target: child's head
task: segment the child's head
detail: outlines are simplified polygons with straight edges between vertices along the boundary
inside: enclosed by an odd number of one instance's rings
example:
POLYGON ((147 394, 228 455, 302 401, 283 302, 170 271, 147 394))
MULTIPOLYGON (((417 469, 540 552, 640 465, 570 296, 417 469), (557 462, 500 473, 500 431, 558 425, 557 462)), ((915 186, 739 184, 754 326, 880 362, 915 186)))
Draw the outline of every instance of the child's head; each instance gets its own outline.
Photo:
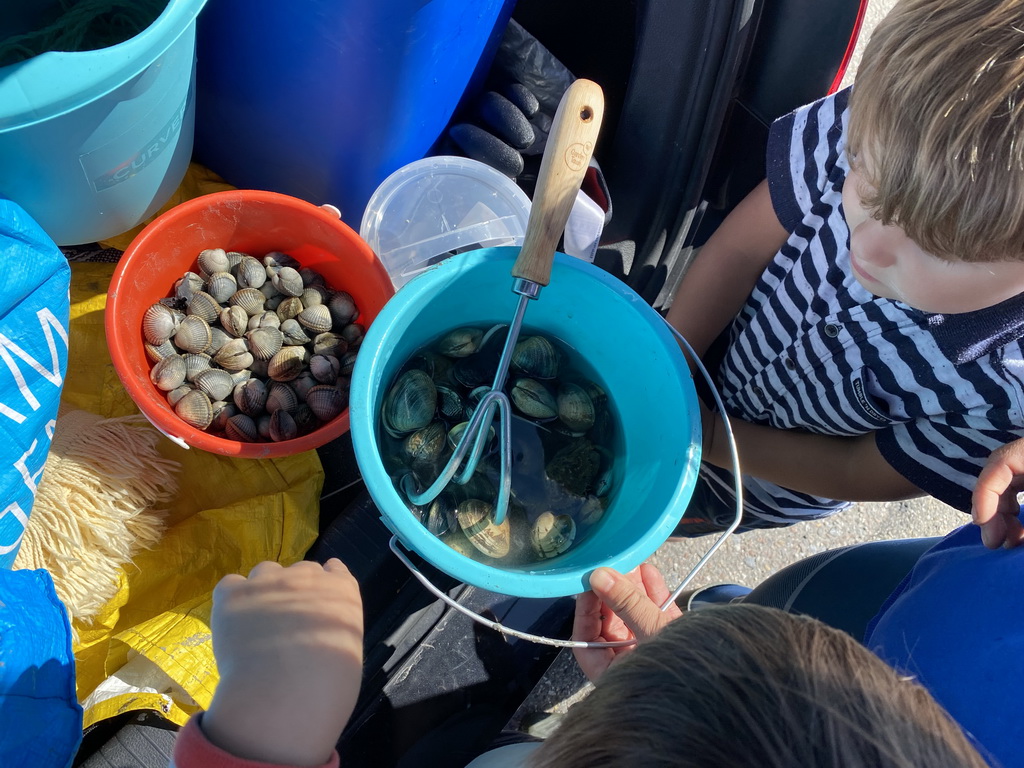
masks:
POLYGON ((961 768, 986 765, 955 724, 921 685, 902 678, 850 636, 814 620, 755 605, 728 605, 687 614, 606 672, 588 698, 573 707, 558 730, 539 748, 530 764, 533 768, 631 765, 655 768, 692 768, 716 766, 773 768, 813 766, 961 768))
POLYGON ((988 306, 1024 290, 1024 212, 1024 4, 1017 0, 900 0, 874 31, 864 52, 851 97, 847 149, 853 170, 844 194, 844 207, 852 232, 865 218, 899 230, 927 256, 940 260, 939 268, 963 270, 952 274, 937 270, 936 281, 947 280, 959 288, 940 296, 913 291, 912 280, 921 278, 919 264, 894 286, 883 272, 888 266, 853 248, 859 279, 869 290, 929 311, 958 312, 988 306), (979 282, 976 301, 958 295, 976 277, 979 282))

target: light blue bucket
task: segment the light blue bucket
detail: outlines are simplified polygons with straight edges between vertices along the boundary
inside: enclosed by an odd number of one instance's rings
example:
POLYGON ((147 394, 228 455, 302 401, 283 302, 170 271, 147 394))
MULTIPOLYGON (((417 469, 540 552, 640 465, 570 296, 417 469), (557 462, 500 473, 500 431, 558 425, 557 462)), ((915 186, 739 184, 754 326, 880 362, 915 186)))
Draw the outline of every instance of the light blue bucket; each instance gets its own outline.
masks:
MULTIPOLYGON (((77 52, 49 52, 0 69, 0 195, 19 203, 59 245, 87 243, 122 233, 156 212, 172 195, 186 172, 192 154, 194 113, 195 19, 207 0, 169 0, 163 12, 149 27, 123 43, 97 50, 77 52)), ((12 32, 24 32, 56 2, 37 1, 24 3, 5 17, 4 24, 12 32)))
POLYGON ((523 597, 558 597, 588 590, 589 574, 600 565, 627 572, 646 560, 672 533, 693 492, 700 459, 700 419, 695 387, 682 352, 661 317, 626 285, 593 265, 557 253, 550 283, 526 309, 525 325, 547 331, 573 348, 599 373, 617 410, 624 435, 617 489, 603 518, 584 540, 559 558, 520 567, 500 568, 480 563, 458 553, 428 532, 406 505, 384 468, 378 445, 379 410, 385 391, 402 365, 417 350, 448 329, 467 324, 510 323, 519 297, 512 293, 511 268, 520 250, 514 246, 473 251, 448 259, 407 283, 385 306, 366 333, 353 374, 350 404, 351 429, 357 462, 368 489, 385 522, 403 545, 437 568, 460 581, 498 593, 523 597))

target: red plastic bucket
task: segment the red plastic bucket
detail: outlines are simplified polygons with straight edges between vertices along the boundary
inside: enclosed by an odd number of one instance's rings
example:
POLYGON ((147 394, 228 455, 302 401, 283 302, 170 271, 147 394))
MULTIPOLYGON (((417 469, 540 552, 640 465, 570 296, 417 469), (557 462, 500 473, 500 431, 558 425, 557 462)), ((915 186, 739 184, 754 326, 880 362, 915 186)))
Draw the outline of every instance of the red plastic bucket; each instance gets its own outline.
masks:
POLYGON ((296 439, 273 443, 246 443, 231 440, 190 427, 175 414, 164 394, 152 384, 149 374, 151 365, 143 347, 142 319, 147 307, 172 293, 174 281, 187 271, 194 270, 200 250, 217 247, 261 256, 270 251, 286 252, 304 265, 320 272, 330 287, 350 293, 359 309, 358 322, 368 327, 394 292, 389 275, 367 244, 349 227, 328 210, 290 196, 264 191, 232 190, 199 197, 175 207, 154 220, 132 242, 122 256, 108 290, 105 320, 107 342, 117 375, 140 410, 163 433, 196 448, 223 455, 248 458, 285 456, 316 448, 344 434, 349 428, 349 410, 315 431, 296 439))

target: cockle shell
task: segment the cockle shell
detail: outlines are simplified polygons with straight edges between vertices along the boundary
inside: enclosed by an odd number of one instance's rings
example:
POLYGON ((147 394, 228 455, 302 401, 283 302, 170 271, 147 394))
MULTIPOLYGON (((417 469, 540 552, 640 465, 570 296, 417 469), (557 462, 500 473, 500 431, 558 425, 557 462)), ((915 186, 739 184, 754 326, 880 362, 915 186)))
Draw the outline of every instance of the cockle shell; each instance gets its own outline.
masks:
POLYGON ((320 286, 309 286, 304 289, 299 297, 305 307, 307 307, 325 304, 328 298, 327 291, 320 286))
POLYGON ((305 308, 295 317, 299 323, 305 328, 313 332, 314 335, 330 331, 332 327, 332 322, 329 310, 325 305, 319 305, 305 308))
POLYGON ((221 348, 214 357, 214 361, 223 368, 229 371, 237 371, 251 367, 254 358, 248 349, 247 342, 243 339, 232 339, 221 348))
POLYGON ((340 334, 346 341, 352 350, 356 349, 362 342, 365 335, 365 327, 357 323, 350 323, 341 329, 340 334))
POLYGON ((281 322, 280 329, 284 337, 283 342, 285 346, 299 346, 307 343, 311 340, 301 325, 292 317, 281 322))
POLYGON ((576 531, 575 521, 568 515, 554 515, 549 511, 545 511, 538 516, 531 529, 530 541, 534 552, 540 558, 552 558, 567 551, 572 545, 575 539, 576 531))
POLYGON ((186 380, 190 382, 194 382, 197 376, 204 371, 212 369, 212 360, 210 355, 206 353, 188 353, 183 356, 186 369, 186 380))
POLYGON ((164 391, 171 391, 182 385, 186 376, 186 365, 184 359, 178 355, 161 359, 150 371, 150 377, 155 386, 164 391))
POLYGON ((283 409, 275 411, 270 417, 269 426, 269 434, 271 439, 276 442, 293 439, 298 436, 298 428, 293 418, 289 412, 283 409))
POLYGON ((207 322, 198 316, 187 316, 180 324, 173 338, 175 346, 186 352, 198 353, 203 352, 210 346, 212 339, 211 329, 207 322))
POLYGON ((192 386, 188 384, 183 384, 167 393, 167 399, 172 408, 177 404, 177 402, 189 392, 193 390, 192 386))
POLYGON ((315 386, 320 385, 308 370, 302 372, 299 376, 289 382, 300 403, 304 403, 310 390, 315 386))
POLYGON ((187 423, 198 429, 206 429, 211 423, 213 416, 212 404, 207 394, 198 390, 191 390, 174 405, 175 413, 187 423))
POLYGON ((237 338, 243 336, 248 328, 248 324, 249 316, 245 309, 239 306, 229 306, 222 309, 219 317, 221 326, 226 333, 237 338))
POLYGON ((509 518, 505 518, 500 525, 494 523, 492 504, 478 499, 468 499, 458 505, 457 516, 459 524, 467 539, 482 553, 493 558, 503 558, 509 553, 511 546, 511 530, 509 518))
POLYGON ((247 327, 249 331, 261 328, 269 328, 280 329, 281 321, 276 312, 266 310, 249 318, 247 327))
POLYGON ((283 348, 270 359, 268 367, 268 376, 275 381, 289 381, 297 377, 304 369, 309 354, 302 346, 288 346, 283 348))
POLYGON ((327 304, 335 327, 343 327, 353 321, 358 314, 358 310, 352 297, 349 293, 342 291, 338 291, 332 295, 327 304))
POLYGON ((233 400, 239 411, 250 416, 257 416, 263 412, 266 406, 269 395, 268 388, 261 380, 252 378, 235 386, 233 390, 233 400))
POLYGON ((204 278, 218 272, 229 272, 231 267, 230 261, 225 250, 221 248, 212 248, 201 251, 197 260, 200 273, 204 278))
POLYGON ((284 336, 278 328, 270 327, 262 327, 249 331, 245 335, 251 353, 257 360, 270 360, 282 349, 284 336))
POLYGON ((287 297, 278 304, 276 311, 283 323, 288 320, 295 319, 302 312, 304 308, 300 299, 296 297, 287 297))
POLYGON ((266 411, 272 414, 280 410, 291 412, 295 410, 299 404, 299 399, 295 391, 288 383, 280 382, 273 382, 268 389, 265 407, 266 411))
POLYGON ((348 404, 348 397, 335 387, 328 385, 317 385, 310 389, 307 394, 305 403, 319 420, 326 422, 332 420, 342 413, 348 404))
POLYGON ((237 408, 233 403, 229 403, 225 401, 216 401, 211 404, 213 415, 209 429, 220 431, 224 431, 228 420, 237 413, 237 408))
POLYGON ((195 387, 208 395, 212 401, 221 401, 227 399, 231 394, 235 386, 230 374, 226 370, 211 368, 198 374, 194 380, 195 387))
POLYGON ((313 340, 313 353, 317 355, 330 355, 335 357, 339 357, 348 351, 348 344, 340 335, 330 332, 317 334, 313 340))
POLYGON ((259 261, 254 258, 248 256, 241 259, 235 270, 236 281, 239 288, 249 288, 260 289, 267 281, 267 276, 265 268, 259 261))
POLYGON ((232 337, 227 334, 220 326, 211 326, 211 342, 205 351, 209 355, 215 355, 232 337))
POLYGON ((326 293, 324 277, 318 272, 308 267, 299 267, 298 271, 306 287, 324 288, 326 293))
POLYGON ((265 267, 277 268, 288 267, 295 269, 300 268, 300 263, 293 257, 285 253, 278 251, 267 252, 262 261, 265 267))
POLYGON ((280 293, 293 297, 299 297, 303 294, 304 287, 302 278, 297 270, 291 267, 284 267, 272 274, 271 281, 273 285, 280 293))
POLYGON ((230 298, 238 289, 235 277, 230 272, 219 272, 212 275, 207 282, 206 291, 216 302, 221 303, 227 302, 230 298))
POLYGON ((340 369, 340 361, 336 357, 329 355, 316 354, 310 358, 309 365, 310 372, 318 382, 325 384, 333 384, 337 381, 340 369))
POLYGON ((225 435, 230 439, 245 442, 256 442, 260 436, 256 425, 253 419, 249 416, 245 414, 236 414, 228 419, 224 427, 225 435))
POLYGON ((179 323, 179 319, 173 310, 162 304, 157 303, 150 306, 143 315, 143 333, 148 343, 155 346, 160 346, 169 340, 177 330, 179 323))
POLYGON ((229 304, 233 306, 238 306, 245 310, 248 316, 254 316, 264 311, 264 306, 266 298, 260 290, 255 288, 240 288, 229 300, 229 304))
POLYGON ((155 345, 147 342, 143 345, 148 359, 154 363, 167 357, 179 354, 174 345, 169 341, 166 341, 161 344, 155 345))
POLYGON ((188 271, 174 283, 174 291, 175 297, 186 302, 189 300, 194 293, 203 289, 204 281, 202 277, 194 272, 188 271))

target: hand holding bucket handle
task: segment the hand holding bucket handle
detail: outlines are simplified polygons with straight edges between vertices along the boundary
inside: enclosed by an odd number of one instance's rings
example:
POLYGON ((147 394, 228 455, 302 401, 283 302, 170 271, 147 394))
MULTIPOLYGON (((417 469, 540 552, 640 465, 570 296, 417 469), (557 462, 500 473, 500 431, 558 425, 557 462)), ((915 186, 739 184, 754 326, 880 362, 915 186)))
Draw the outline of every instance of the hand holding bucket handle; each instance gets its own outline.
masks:
POLYGON ((604 100, 602 88, 593 81, 578 78, 566 91, 556 111, 540 168, 525 238, 511 275, 545 286, 549 283, 556 248, 587 170, 601 126, 604 110, 604 100))

